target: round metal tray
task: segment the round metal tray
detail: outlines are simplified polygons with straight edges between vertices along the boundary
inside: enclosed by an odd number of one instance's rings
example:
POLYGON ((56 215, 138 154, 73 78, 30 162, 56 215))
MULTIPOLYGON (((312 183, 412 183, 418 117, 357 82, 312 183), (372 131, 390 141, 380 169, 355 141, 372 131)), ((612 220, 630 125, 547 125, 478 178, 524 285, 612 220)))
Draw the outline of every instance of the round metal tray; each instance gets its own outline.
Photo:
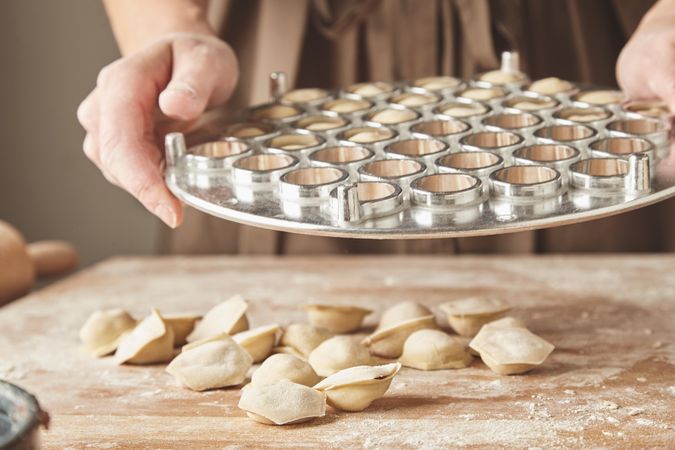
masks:
POLYGON ((209 214, 248 225, 289 232, 336 237, 386 239, 439 238, 490 235, 557 226, 596 219, 640 208, 675 196, 675 155, 670 151, 668 118, 643 115, 618 102, 601 107, 610 117, 581 124, 569 119, 570 108, 599 108, 583 101, 584 86, 546 98, 528 91, 526 78, 500 86, 506 96, 473 102, 461 97, 466 88, 491 86, 479 77, 450 89, 431 91, 409 83, 392 83, 393 91, 364 97, 347 90, 320 94, 329 96, 293 104, 279 84, 284 77, 275 73, 272 103, 247 109, 236 116, 217 120, 188 137, 188 141, 208 144, 186 147, 184 136, 176 133, 166 136, 166 182, 171 191, 186 204, 209 214), (482 150, 504 160, 482 172, 449 167, 440 160, 449 155, 469 153, 469 157, 482 150), (455 103, 486 106, 487 113, 457 122, 440 111, 440 106, 455 103), (364 100, 373 105, 359 113, 332 113, 321 109, 326 102, 341 98, 364 100), (366 126, 393 131, 381 142, 357 144, 348 140, 350 130, 366 126), (443 136, 424 135, 433 120, 470 124, 470 129, 443 136), (356 154, 354 163, 330 163, 311 153, 336 146, 347 150, 332 150, 333 154, 348 151, 356 154), (546 110, 522 112, 512 107, 521 99, 537 101, 548 98, 556 104, 546 110), (382 110, 402 111, 409 115, 404 123, 382 125, 372 120, 382 110), (403 107, 394 103, 407 93, 428 96, 432 104, 403 107), (252 122, 266 136, 231 136, 243 128, 232 123, 252 122), (318 114, 335 125, 333 130, 304 130, 318 114), (291 117, 271 118, 264 112, 269 105, 282 106, 291 117), (509 141, 498 147, 480 148, 494 141, 495 137, 509 141), (634 144, 644 138, 646 142, 644 150, 634 144), (621 138, 630 150, 621 149, 621 138), (566 141, 569 134, 578 139, 566 141), (410 176, 391 177, 402 173, 410 176), (391 145, 405 141, 410 144, 391 145))

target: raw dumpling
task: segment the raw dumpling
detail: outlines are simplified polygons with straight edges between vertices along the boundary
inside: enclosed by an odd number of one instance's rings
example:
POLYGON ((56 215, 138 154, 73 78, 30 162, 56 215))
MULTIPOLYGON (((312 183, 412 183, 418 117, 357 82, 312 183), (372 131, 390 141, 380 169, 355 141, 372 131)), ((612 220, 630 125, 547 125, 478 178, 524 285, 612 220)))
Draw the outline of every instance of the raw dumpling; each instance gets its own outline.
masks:
POLYGON ((421 329, 436 329, 437 326, 434 314, 397 323, 391 326, 377 330, 362 341, 363 345, 367 346, 370 352, 375 355, 387 358, 398 358, 402 353, 404 344, 407 338, 414 332, 421 329))
POLYGON ((360 343, 356 338, 349 336, 336 336, 325 341, 313 350, 309 356, 308 362, 319 376, 326 377, 346 368, 362 365, 369 365, 371 361, 371 356, 367 348, 360 343))
POLYGON ((163 362, 169 360, 173 357, 173 348, 174 338, 173 331, 160 314, 158 310, 153 309, 150 315, 144 319, 129 333, 123 336, 119 343, 114 359, 117 364, 127 363, 134 364, 146 364, 163 362))
POLYGON ((187 342, 192 342, 213 336, 222 333, 226 333, 231 335, 247 330, 249 326, 247 317, 245 313, 248 307, 247 301, 239 295, 237 295, 214 307, 206 313, 201 321, 197 323, 193 331, 187 337, 187 342))
POLYGON ((422 370, 457 369, 466 367, 470 364, 472 357, 467 350, 464 343, 461 338, 451 336, 441 330, 426 329, 416 331, 410 335, 404 343, 402 355, 398 360, 405 366, 422 370))
POLYGON ((237 385, 241 384, 245 380, 246 375, 252 364, 252 357, 226 333, 222 334, 191 343, 183 347, 183 351, 167 366, 166 371, 175 377, 184 385, 193 390, 199 391, 237 385))
POLYGON ((324 304, 308 304, 303 307, 307 312, 309 322, 315 327, 323 328, 337 334, 353 332, 360 327, 365 316, 373 312, 371 310, 355 306, 332 305, 324 304))
POLYGON ((309 387, 286 380, 281 380, 273 384, 265 385, 251 385, 246 389, 242 390, 242 394, 238 405, 242 410, 246 411, 248 416, 254 420, 264 424, 281 425, 304 422, 316 417, 321 417, 325 416, 326 398, 325 394, 309 387))
POLYGON ((626 98, 623 92, 615 90, 597 90, 595 91, 585 91, 578 94, 576 100, 594 105, 604 105, 621 103, 626 98))
POLYGON ((328 92, 323 89, 317 88, 303 88, 301 89, 297 89, 288 92, 283 95, 281 99, 294 103, 305 103, 317 100, 324 98, 328 96, 328 92))
POLYGON ((388 108, 377 112, 369 119, 373 121, 382 124, 396 124, 412 120, 417 118, 417 114, 413 110, 398 109, 388 108))
POLYGON ((490 83, 497 84, 506 84, 516 82, 524 79, 524 75, 519 72, 496 70, 495 70, 484 73, 480 76, 480 80, 490 83))
POLYGON ((463 336, 475 336, 483 325, 502 317, 504 313, 508 311, 510 307, 500 300, 491 298, 475 297, 470 297, 445 303, 440 306, 441 310, 447 314, 448 321, 451 327, 459 334, 463 336))
POLYGON ((251 381, 251 385, 264 385, 276 383, 278 380, 287 379, 296 383, 311 387, 320 381, 320 378, 312 368, 309 363, 293 355, 287 354, 275 354, 266 359, 256 371, 252 374, 251 381))
POLYGON ((327 396, 327 403, 338 409, 349 411, 361 411, 370 406, 373 401, 382 397, 389 387, 394 377, 399 371, 401 367, 400 362, 377 366, 360 366, 344 369, 334 374, 315 385, 314 389, 325 392, 327 396))
POLYGON ((119 342, 123 335, 131 331, 136 325, 136 321, 129 313, 124 310, 118 308, 94 312, 87 320, 80 331, 80 338, 83 343, 83 350, 98 357, 104 356, 113 352, 117 347, 119 342))
POLYGON ((504 375, 518 374, 526 372, 543 363, 555 347, 543 339, 535 335, 525 328, 489 326, 485 326, 471 342, 470 347, 479 353, 483 362, 495 372, 504 375))
POLYGON ((280 326, 276 324, 263 326, 257 328, 239 333, 233 336, 233 339, 239 344, 252 356, 254 364, 260 362, 270 355, 277 342, 280 326))
POLYGON ((301 355, 307 358, 312 351, 323 342, 329 338, 333 337, 333 333, 325 329, 316 327, 306 324, 291 324, 285 330, 281 338, 280 344, 283 346, 293 348, 301 355))
POLYGON ((549 77, 547 78, 541 79, 534 82, 530 85, 528 90, 541 94, 550 95, 557 94, 570 91, 574 89, 574 85, 568 81, 563 80, 559 78, 553 77, 549 77))
POLYGON ((307 360, 307 355, 302 354, 298 350, 293 347, 287 346, 277 346, 272 349, 272 353, 275 354, 286 354, 295 356, 303 360, 307 360))
POLYGON ((412 301, 407 301, 396 304, 389 308, 383 313, 377 330, 387 328, 398 323, 412 319, 428 316, 432 314, 430 309, 422 305, 412 301))
POLYGON ((197 321, 201 319, 201 315, 181 314, 171 314, 163 316, 165 321, 172 329, 174 333, 174 347, 178 347, 187 344, 187 337, 193 330, 197 321))

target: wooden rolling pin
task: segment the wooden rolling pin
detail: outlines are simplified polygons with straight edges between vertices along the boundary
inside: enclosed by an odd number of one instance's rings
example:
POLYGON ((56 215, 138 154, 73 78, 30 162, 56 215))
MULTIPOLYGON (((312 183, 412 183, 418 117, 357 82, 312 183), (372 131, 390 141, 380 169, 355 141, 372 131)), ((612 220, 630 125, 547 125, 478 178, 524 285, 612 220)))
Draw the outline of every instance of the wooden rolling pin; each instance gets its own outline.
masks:
POLYGON ((24 238, 19 231, 6 222, 0 221, 0 306, 25 294, 30 290, 36 278, 41 277, 55 276, 74 269, 78 263, 78 255, 74 247, 69 243, 62 241, 41 241, 33 243, 27 245, 24 238))

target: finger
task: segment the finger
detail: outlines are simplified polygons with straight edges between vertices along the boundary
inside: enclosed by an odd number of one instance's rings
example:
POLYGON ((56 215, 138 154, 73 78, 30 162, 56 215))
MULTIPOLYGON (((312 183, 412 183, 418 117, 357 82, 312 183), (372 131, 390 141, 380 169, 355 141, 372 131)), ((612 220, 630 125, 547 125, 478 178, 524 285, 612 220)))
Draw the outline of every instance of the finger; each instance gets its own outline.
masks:
POLYGON ((98 96, 98 89, 94 89, 79 105, 77 111, 77 117, 79 122, 85 130, 92 131, 98 128, 98 117, 99 113, 98 96))
POLYGON ((669 108, 671 112, 675 112, 675 63, 672 67, 666 68, 661 65, 650 72, 648 76, 647 84, 651 92, 665 103, 669 108))
POLYGON ((106 180, 110 183, 120 188, 120 185, 116 179, 103 165, 100 160, 100 155, 98 147, 98 141, 97 136, 93 133, 88 133, 85 137, 83 144, 83 149, 89 160, 99 169, 106 180))
POLYGON ((127 66, 120 69, 113 75, 107 77, 106 86, 102 89, 100 101, 99 142, 100 161, 104 171, 108 172, 121 186, 135 197, 150 211, 159 217, 172 228, 177 226, 182 218, 182 207, 178 201, 165 186, 160 168, 161 154, 153 141, 152 113, 157 93, 157 82, 144 67, 127 66))
POLYGON ((159 104, 163 113, 172 118, 187 121, 196 119, 207 107, 223 103, 231 94, 237 80, 238 69, 235 56, 227 45, 221 42, 215 42, 210 39, 185 39, 175 40, 172 45, 172 56, 173 64, 171 80, 159 97, 159 104))

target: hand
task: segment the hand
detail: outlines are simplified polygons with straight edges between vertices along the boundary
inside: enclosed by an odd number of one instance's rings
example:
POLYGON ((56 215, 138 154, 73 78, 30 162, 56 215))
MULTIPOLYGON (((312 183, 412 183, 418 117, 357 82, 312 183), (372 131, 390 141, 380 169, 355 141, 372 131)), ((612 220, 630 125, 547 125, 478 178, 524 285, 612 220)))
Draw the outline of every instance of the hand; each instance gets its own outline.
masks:
POLYGON ((95 88, 77 109, 78 119, 87 132, 83 145, 84 153, 101 171, 108 181, 126 190, 170 227, 177 227, 182 221, 182 206, 164 184, 162 169, 164 133, 186 128, 207 109, 224 103, 232 93, 238 78, 238 65, 233 51, 226 43, 213 36, 197 34, 178 33, 165 36, 157 41, 112 63, 100 71, 95 88))
POLYGON ((620 86, 627 93, 630 98, 641 99, 658 99, 664 102, 672 112, 675 112, 675 19, 667 16, 656 17, 648 15, 621 52, 617 62, 616 75, 620 86))

